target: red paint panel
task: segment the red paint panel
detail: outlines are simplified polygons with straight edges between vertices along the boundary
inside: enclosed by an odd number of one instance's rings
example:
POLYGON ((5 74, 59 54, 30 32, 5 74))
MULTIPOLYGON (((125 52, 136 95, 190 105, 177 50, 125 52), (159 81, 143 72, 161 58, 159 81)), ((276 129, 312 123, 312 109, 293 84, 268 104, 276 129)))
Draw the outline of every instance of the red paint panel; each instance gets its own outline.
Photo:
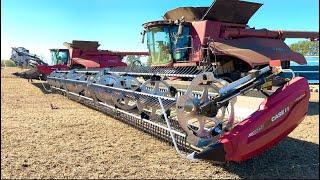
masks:
POLYGON ((52 66, 41 65, 37 66, 37 69, 39 73, 47 75, 51 74, 54 70, 55 69, 67 70, 68 68, 68 66, 66 65, 61 64, 52 66))
POLYGON ((221 140, 224 145, 226 153, 226 159, 229 161, 233 161, 240 162, 251 158, 269 149, 283 139, 297 127, 305 117, 308 111, 308 106, 310 95, 309 88, 306 78, 298 78, 292 79, 286 86, 279 90, 273 95, 267 99, 260 105, 260 109, 254 113, 238 125, 231 131, 223 136, 221 140))

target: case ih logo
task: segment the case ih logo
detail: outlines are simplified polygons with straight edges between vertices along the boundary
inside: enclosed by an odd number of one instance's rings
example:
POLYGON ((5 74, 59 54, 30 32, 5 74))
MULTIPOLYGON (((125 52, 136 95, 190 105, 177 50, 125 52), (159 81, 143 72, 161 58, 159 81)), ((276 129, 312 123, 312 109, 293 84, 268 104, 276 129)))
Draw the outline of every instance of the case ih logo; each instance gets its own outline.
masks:
POLYGON ((288 111, 289 113, 289 106, 287 107, 281 111, 279 112, 271 118, 272 123, 273 122, 284 116, 288 111))
POLYGON ((256 135, 257 134, 261 132, 265 129, 269 127, 272 123, 278 120, 288 113, 290 109, 289 105, 288 107, 285 108, 273 116, 272 116, 271 120, 266 122, 262 125, 260 126, 249 134, 248 137, 249 138, 256 135))

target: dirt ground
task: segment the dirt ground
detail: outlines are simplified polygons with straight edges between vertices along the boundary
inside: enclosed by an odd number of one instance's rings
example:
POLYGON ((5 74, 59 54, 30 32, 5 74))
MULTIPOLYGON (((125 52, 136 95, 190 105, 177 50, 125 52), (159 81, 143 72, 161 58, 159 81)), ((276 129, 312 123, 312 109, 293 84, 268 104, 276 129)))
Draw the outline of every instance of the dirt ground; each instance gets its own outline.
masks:
POLYGON ((10 73, 20 71, 16 68, 1 69, 1 178, 125 178, 212 178, 216 179, 229 178, 319 178, 319 97, 317 93, 313 93, 310 102, 310 108, 308 116, 286 139, 270 150, 257 157, 240 164, 233 163, 217 164, 205 161, 191 162, 177 155, 173 147, 149 135, 96 111, 72 101, 60 95, 44 93, 40 88, 41 84, 37 80, 30 84, 27 80, 14 77, 10 73), (52 109, 51 104, 59 108, 60 109, 52 109))

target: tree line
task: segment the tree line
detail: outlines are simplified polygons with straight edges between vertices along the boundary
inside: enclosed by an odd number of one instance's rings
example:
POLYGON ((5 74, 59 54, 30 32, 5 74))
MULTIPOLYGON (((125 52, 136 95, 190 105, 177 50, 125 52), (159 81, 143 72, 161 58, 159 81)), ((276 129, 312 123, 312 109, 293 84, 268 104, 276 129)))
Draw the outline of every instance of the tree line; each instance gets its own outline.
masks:
POLYGON ((10 60, 1 60, 1 67, 16 67, 16 65, 14 61, 10 60))
POLYGON ((300 41, 296 43, 290 45, 290 47, 292 50, 305 56, 319 56, 319 41, 300 41))

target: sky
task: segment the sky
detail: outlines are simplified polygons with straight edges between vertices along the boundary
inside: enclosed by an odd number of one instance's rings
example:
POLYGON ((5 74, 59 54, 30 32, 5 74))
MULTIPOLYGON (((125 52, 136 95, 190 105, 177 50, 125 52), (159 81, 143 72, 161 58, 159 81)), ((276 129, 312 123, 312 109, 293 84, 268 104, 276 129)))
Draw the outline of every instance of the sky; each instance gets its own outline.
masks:
MULTIPOLYGON (((73 40, 90 40, 99 41, 101 45, 99 49, 105 49, 119 51, 147 51, 146 44, 141 43, 142 24, 149 21, 157 20, 161 20, 166 11, 183 6, 208 6, 214 1, 210 0, 120 0, 1 0, 1 59, 9 59, 11 54, 11 47, 24 47, 30 50, 30 52, 41 56, 48 60, 50 59, 49 49, 54 48, 64 48, 63 42, 70 42, 73 40)), ((264 4, 252 18, 249 22, 249 27, 273 29, 315 31, 319 31, 319 0, 248 0, 254 2, 258 2, 264 4)), ((287 39, 287 45, 296 42, 300 39, 287 39)))

